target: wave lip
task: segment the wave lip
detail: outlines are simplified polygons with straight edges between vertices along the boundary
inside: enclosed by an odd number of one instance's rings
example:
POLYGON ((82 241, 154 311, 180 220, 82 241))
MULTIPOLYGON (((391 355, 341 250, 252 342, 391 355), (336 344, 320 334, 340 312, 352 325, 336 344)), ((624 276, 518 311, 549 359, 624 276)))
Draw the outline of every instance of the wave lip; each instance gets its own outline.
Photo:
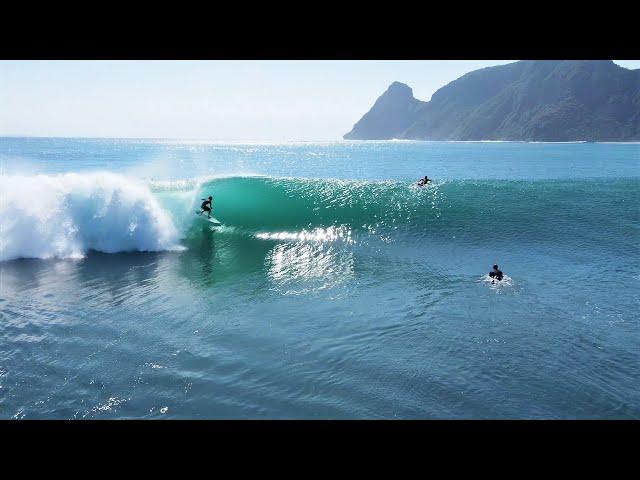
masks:
POLYGON ((154 251, 179 249, 179 234, 170 216, 160 205, 147 186, 117 174, 107 173, 75 174, 71 173, 62 175, 0 176, 0 261, 22 258, 81 258, 89 249, 110 253, 129 251, 154 251))

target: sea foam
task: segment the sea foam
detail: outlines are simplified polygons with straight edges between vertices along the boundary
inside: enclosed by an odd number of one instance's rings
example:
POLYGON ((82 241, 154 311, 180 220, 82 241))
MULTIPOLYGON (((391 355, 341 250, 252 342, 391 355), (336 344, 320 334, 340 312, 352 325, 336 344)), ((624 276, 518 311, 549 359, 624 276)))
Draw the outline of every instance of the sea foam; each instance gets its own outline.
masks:
POLYGON ((0 175, 0 261, 22 258, 81 258, 90 249, 110 253, 129 251, 154 251, 180 249, 179 234, 168 212, 164 210, 146 185, 120 175, 105 173, 77 174, 72 173, 61 175, 37 175, 33 176, 11 175, 0 175))

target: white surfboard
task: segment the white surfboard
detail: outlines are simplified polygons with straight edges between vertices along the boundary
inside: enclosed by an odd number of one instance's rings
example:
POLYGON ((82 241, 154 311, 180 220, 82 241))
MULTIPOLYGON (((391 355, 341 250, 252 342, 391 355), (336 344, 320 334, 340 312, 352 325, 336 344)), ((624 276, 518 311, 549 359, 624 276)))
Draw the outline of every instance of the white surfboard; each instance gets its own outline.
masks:
POLYGON ((208 218, 208 217, 204 215, 200 215, 199 212, 195 212, 199 214, 199 218, 215 226, 219 226, 222 225, 222 222, 221 222, 217 219, 213 217, 208 218))

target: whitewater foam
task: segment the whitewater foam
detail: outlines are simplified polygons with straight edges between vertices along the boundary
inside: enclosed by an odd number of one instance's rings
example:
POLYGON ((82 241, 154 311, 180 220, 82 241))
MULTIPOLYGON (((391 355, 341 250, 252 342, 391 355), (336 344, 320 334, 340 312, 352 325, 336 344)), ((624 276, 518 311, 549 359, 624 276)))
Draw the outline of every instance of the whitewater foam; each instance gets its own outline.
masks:
POLYGON ((0 175, 0 261, 22 258, 81 258, 91 249, 108 253, 127 251, 156 251, 181 249, 178 243, 179 234, 169 214, 160 205, 147 186, 120 175, 109 173, 81 174, 71 173, 62 175, 37 175, 33 176, 11 175, 0 175))
POLYGON ((351 244, 355 243, 352 237, 351 229, 344 226, 337 227, 334 226, 326 228, 316 228, 312 230, 307 230, 288 232, 290 231, 270 232, 257 233, 255 237, 264 240, 285 240, 303 242, 313 242, 317 243, 330 242, 334 242, 340 240, 347 244, 351 244))

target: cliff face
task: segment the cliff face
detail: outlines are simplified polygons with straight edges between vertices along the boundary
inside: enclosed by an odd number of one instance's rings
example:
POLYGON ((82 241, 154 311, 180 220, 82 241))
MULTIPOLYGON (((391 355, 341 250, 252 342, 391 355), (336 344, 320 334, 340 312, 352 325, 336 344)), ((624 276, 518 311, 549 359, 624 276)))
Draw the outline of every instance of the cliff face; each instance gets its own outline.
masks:
POLYGON ((373 106, 354 126, 351 132, 347 133, 343 138, 348 139, 387 139, 398 138, 418 120, 420 111, 427 103, 414 98, 411 87, 399 82, 394 82, 388 88, 377 100, 373 106))
POLYGON ((468 73, 435 92, 430 102, 422 102, 414 98, 410 88, 396 82, 378 99, 373 107, 344 138, 351 139, 386 139, 393 138, 435 140, 611 141, 640 140, 640 70, 628 70, 608 61, 519 61, 511 64, 486 68, 468 73))

